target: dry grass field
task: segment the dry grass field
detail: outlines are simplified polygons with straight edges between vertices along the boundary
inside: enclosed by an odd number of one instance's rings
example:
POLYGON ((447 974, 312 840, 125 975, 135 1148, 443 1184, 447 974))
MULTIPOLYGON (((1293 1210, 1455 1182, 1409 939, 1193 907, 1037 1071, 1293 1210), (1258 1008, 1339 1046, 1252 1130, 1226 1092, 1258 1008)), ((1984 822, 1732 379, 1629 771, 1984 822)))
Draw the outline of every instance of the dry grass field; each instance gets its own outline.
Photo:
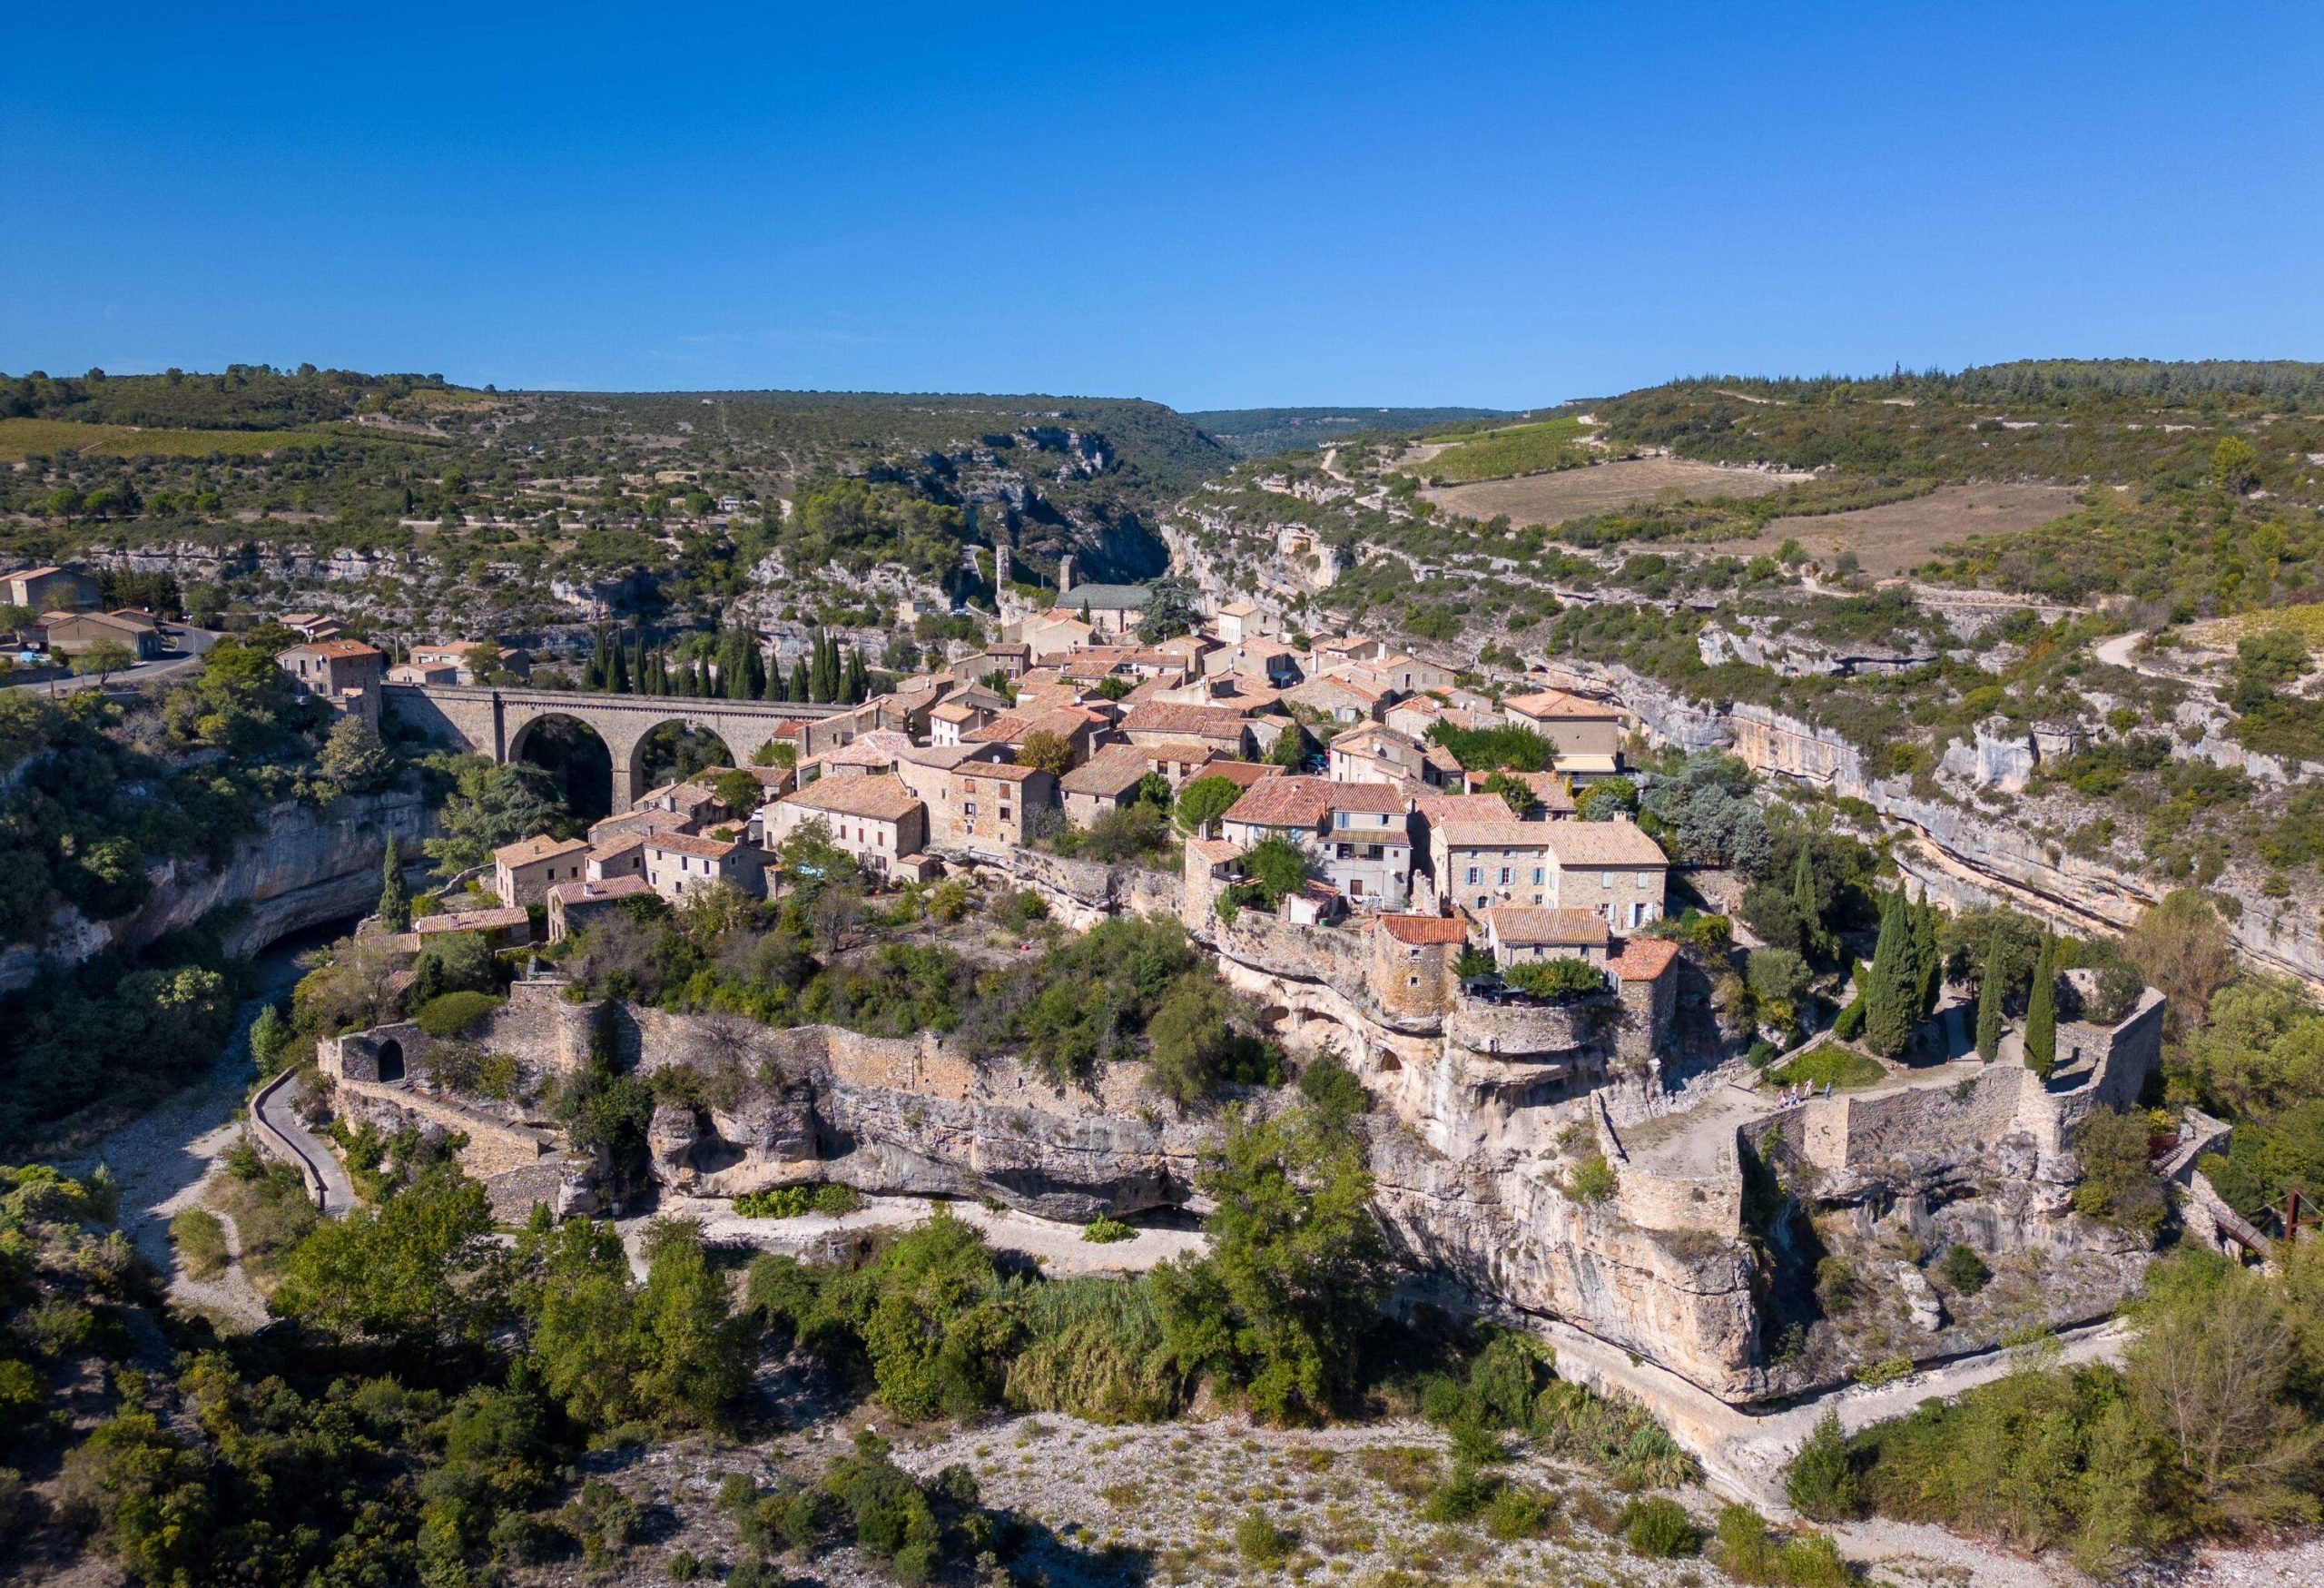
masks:
POLYGON ((1935 557, 1938 547, 1977 534, 2007 533, 2029 528, 2076 509, 2083 495, 2078 488, 2039 484, 1946 485, 1924 497, 1838 514, 1772 518, 1757 537, 1710 544, 1707 550, 1745 556, 1774 552, 1787 539, 1797 539, 1809 555, 1828 566, 1843 551, 1854 551, 1864 572, 1877 578, 1906 572, 1935 557))
POLYGON ((1450 510, 1482 520, 1505 513, 1515 524, 1553 526, 1571 519, 1652 501, 1666 491, 1679 498, 1754 497, 1774 491, 1804 476, 1789 476, 1672 459, 1644 459, 1612 462, 1522 478, 1423 489, 1420 495, 1450 510))

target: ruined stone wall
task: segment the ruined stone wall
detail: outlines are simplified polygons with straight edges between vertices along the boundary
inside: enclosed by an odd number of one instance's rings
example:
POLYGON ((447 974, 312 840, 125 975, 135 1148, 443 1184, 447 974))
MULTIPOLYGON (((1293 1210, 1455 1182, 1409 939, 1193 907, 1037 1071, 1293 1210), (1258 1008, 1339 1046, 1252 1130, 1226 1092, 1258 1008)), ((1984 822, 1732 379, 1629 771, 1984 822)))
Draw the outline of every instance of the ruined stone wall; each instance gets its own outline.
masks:
POLYGON ((566 996, 568 984, 560 980, 520 981, 511 985, 506 1003, 495 1011, 477 1042, 487 1051, 510 1054, 535 1067, 570 1075, 587 1067, 596 1002, 575 1002, 566 996))
POLYGON ((1492 1004, 1463 997, 1456 1001, 1444 1024, 1447 1038, 1476 1053, 1504 1055, 1563 1054, 1598 1047, 1601 1032, 1614 1023, 1615 1006, 1611 999, 1600 998, 1562 1005, 1492 1004))
POLYGON ((1220 954, 1273 975, 1325 983, 1345 997, 1361 1002, 1367 993, 1364 933, 1354 929, 1305 925, 1258 911, 1243 910, 1230 922, 1212 919, 1213 942, 1220 954))
POLYGON ((468 1139, 457 1153, 461 1169, 478 1180, 531 1167, 554 1151, 555 1142, 547 1133, 497 1119, 487 1113, 400 1086, 343 1077, 336 1083, 340 1107, 360 1106, 393 1111, 468 1139))

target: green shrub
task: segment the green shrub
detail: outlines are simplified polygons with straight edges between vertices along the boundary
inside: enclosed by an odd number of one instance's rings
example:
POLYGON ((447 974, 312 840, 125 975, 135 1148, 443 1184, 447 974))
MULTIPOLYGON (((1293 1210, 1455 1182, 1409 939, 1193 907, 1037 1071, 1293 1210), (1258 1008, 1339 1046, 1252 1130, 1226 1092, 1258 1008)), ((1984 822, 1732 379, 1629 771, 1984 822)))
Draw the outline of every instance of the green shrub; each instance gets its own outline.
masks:
POLYGON ((1683 1505, 1667 1497, 1656 1496, 1631 1501, 1618 1520, 1618 1529, 1632 1551, 1642 1557, 1669 1559, 1695 1554, 1700 1550, 1700 1534, 1683 1505))
POLYGON ((1949 1248, 1939 1266, 1940 1271, 1950 1284, 1962 1294, 1972 1295, 1981 1289, 1991 1278, 1991 1269, 1979 1254, 1967 1245, 1957 1242, 1949 1248))
POLYGON ((1288 1559, 1296 1543, 1296 1535, 1274 1523, 1263 1510, 1254 1505, 1237 1522, 1235 1532, 1235 1544, 1239 1555, 1253 1565, 1266 1568, 1276 1567, 1288 1559))
POLYGON ((1785 1541, 1777 1553, 1777 1569, 1780 1582, 1789 1588, 1850 1588, 1856 1578, 1829 1534, 1809 1534, 1785 1541))
POLYGON ((626 1548, 636 1535, 641 1517, 636 1504, 609 1481, 600 1477, 590 1477, 560 1514, 559 1520, 583 1550, 585 1559, 593 1566, 602 1565, 609 1555, 626 1548))
POLYGON ((1571 1199, 1588 1204, 1603 1202, 1612 1198, 1619 1191, 1619 1182, 1615 1172, 1604 1154, 1597 1154, 1576 1164, 1568 1172, 1562 1189, 1571 1199))
POLYGON ((1553 1511, 1550 1499, 1542 1493, 1512 1484, 1504 1485, 1494 1494, 1484 1514, 1485 1527, 1491 1537, 1506 1544, 1541 1536, 1546 1530, 1553 1511))
POLYGON ((1836 1412, 1827 1411, 1786 1472, 1786 1494, 1791 1504, 1803 1514, 1818 1521, 1843 1521, 1862 1515, 1865 1501, 1856 1465, 1836 1412))
POLYGON ((205 1208, 189 1207, 177 1213, 170 1223, 170 1234, 187 1274, 197 1280, 211 1279, 225 1270, 229 1256, 222 1221, 205 1208))
POLYGON ((488 1019, 505 1001, 501 999, 482 991, 458 991, 439 994, 420 1006, 412 1018, 430 1037, 449 1041, 463 1036, 488 1019))
POLYGON ((1578 958, 1561 957, 1543 961, 1526 962, 1509 966, 1502 975, 1511 987, 1535 997, 1556 1001, 1565 1001, 1602 992, 1607 990, 1606 973, 1578 958))
POLYGON ((1101 1216, 1083 1228, 1080 1237, 1081 1241, 1096 1244, 1108 1244, 1133 1238, 1137 1232, 1133 1227, 1123 1221, 1101 1216))
POLYGON ((837 1217, 859 1210, 868 1200, 853 1188, 835 1183, 776 1187, 742 1194, 734 1198, 733 1210, 739 1216, 755 1218, 792 1218, 813 1213, 837 1217))
POLYGON ((1479 1472, 1472 1465, 1457 1462, 1448 1477, 1423 1501, 1420 1514, 1424 1520, 1435 1523, 1457 1523, 1468 1521, 1482 1513, 1491 1503, 1498 1486, 1494 1479, 1479 1472))

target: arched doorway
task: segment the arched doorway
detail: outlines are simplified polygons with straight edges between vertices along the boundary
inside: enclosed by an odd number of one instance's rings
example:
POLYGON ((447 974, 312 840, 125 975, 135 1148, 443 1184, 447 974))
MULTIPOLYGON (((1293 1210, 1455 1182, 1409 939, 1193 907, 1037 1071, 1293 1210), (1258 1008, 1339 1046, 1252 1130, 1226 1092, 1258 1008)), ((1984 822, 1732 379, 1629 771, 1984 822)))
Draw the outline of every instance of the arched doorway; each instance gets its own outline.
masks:
POLYGON ((389 1039, 380 1044, 377 1051, 377 1067, 378 1080, 383 1083, 400 1081, 405 1076, 406 1070, 405 1058, 399 1041, 389 1039))
POLYGON ((541 767, 556 781, 566 807, 584 821, 594 822, 612 813, 615 791, 613 754, 596 730, 576 718, 557 712, 535 717, 519 728, 511 744, 510 758, 541 767))
POLYGON ((632 759, 630 789, 633 802, 653 789, 687 779, 708 767, 741 764, 721 736, 712 730, 675 718, 659 723, 638 739, 632 759))

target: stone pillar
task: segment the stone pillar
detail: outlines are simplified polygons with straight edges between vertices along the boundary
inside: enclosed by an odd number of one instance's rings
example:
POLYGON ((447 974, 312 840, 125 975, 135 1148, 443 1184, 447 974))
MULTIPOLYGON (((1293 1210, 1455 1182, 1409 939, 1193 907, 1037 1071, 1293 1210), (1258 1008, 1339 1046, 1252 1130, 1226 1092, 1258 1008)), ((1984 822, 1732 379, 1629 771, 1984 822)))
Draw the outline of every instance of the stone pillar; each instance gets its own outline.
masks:
POLYGON ((1059 557, 1057 577, 1059 592, 1060 596, 1069 593, 1075 583, 1075 557, 1069 551, 1059 557))

